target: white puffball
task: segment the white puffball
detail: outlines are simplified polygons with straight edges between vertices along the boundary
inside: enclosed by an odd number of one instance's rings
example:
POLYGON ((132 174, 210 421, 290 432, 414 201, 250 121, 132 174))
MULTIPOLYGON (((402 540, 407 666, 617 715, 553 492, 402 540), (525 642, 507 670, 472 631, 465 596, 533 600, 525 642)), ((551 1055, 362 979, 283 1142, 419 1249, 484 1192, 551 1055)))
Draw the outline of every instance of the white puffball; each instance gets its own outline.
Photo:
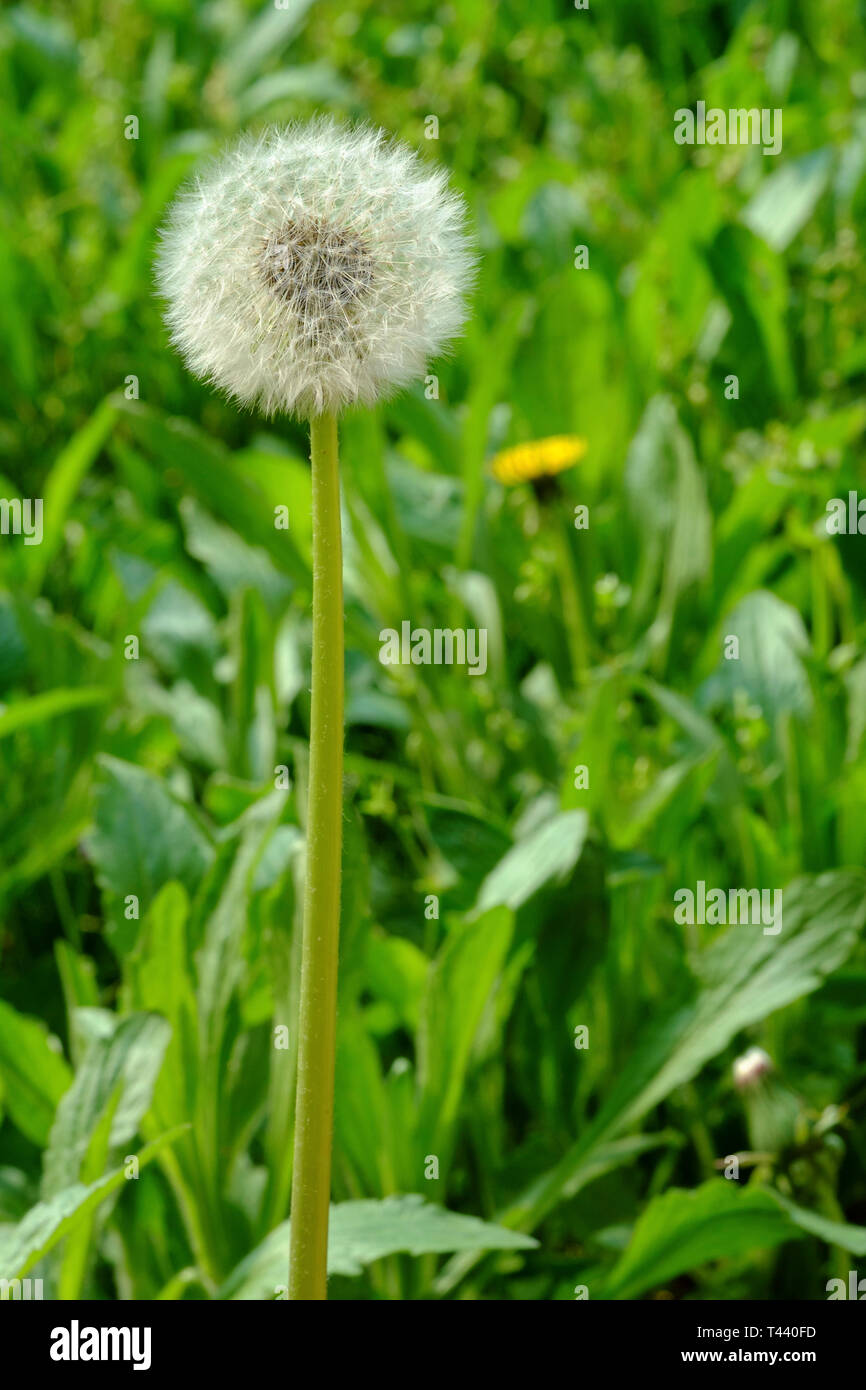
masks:
POLYGON ((241 137, 178 194, 162 233, 156 275, 172 337, 192 372, 267 414, 281 410, 308 416, 338 410, 357 401, 367 405, 423 376, 426 364, 461 330, 475 261, 466 233, 463 200, 448 189, 445 174, 372 127, 347 128, 328 118, 241 137))

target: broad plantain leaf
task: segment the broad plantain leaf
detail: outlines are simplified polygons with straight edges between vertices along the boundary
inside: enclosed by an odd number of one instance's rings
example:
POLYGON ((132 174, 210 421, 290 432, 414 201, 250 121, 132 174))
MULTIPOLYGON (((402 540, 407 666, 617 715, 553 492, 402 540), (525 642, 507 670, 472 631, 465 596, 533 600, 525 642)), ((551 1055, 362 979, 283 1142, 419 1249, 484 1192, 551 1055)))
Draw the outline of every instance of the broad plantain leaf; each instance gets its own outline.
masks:
MULTIPOLYGON (((127 1181, 127 1170, 124 1166, 87 1185, 75 1184, 33 1207, 17 1226, 0 1233, 0 1278, 9 1280, 23 1277, 29 1270, 63 1239, 107 1197, 127 1181)), ((139 1151, 136 1162, 139 1171, 167 1146, 173 1143, 190 1126, 184 1125, 162 1135, 139 1151)))
POLYGON ((149 1106, 171 1031, 166 1020, 153 1013, 136 1013, 120 1022, 109 1036, 92 1039, 71 1086, 59 1103, 44 1161, 42 1197, 46 1199, 75 1183, 81 1175, 81 1165, 96 1129, 110 1104, 115 1106, 108 1136, 108 1150, 130 1142, 149 1106))
POLYGON ((706 951, 698 966, 705 985, 695 1000, 662 1018, 645 1033, 592 1124, 555 1168, 536 1181, 500 1219, 529 1230, 559 1201, 564 1189, 572 1195, 584 1184, 580 1181, 599 1144, 605 1144, 636 1123, 675 1088, 689 1081, 707 1060, 722 1051, 738 1032, 813 990, 848 957, 866 918, 866 877, 861 873, 839 872, 798 880, 784 890, 784 923, 781 935, 765 935, 761 929, 738 926, 730 928, 706 951))
POLYGON ((486 877, 479 891, 477 909, 483 912, 500 904, 516 910, 548 883, 566 880, 580 857, 588 829, 588 815, 583 809, 559 812, 517 841, 486 877))
POLYGON ((803 1235, 788 1219, 768 1191, 760 1188, 742 1188, 724 1179, 713 1179, 692 1190, 673 1189, 653 1199, 638 1219, 628 1246, 605 1284, 604 1296, 613 1299, 633 1299, 683 1273, 723 1257, 738 1257, 758 1248, 768 1248, 803 1235))
POLYGON ((716 671, 700 688, 698 702, 703 708, 714 709, 721 705, 732 706, 737 692, 743 692, 771 725, 784 713, 807 715, 811 709, 812 698, 802 658, 808 648, 808 641, 802 619, 797 611, 770 592, 759 590, 746 596, 724 620, 724 633, 738 637, 739 659, 722 659, 716 671))
POLYGON ((131 895, 137 897, 141 916, 148 910, 160 889, 169 881, 178 881, 192 894, 214 855, 206 836, 186 806, 175 797, 160 779, 144 769, 105 755, 99 759, 104 777, 97 791, 95 827, 88 839, 88 849, 95 862, 98 880, 113 910, 113 944, 120 953, 131 949, 137 934, 137 920, 127 920, 123 913, 124 900, 131 895))
MULTIPOLYGON (((355 1276, 374 1261, 402 1251, 415 1256, 469 1250, 525 1250, 537 1247, 536 1240, 471 1216, 448 1211, 425 1201, 419 1194, 406 1194, 375 1200, 348 1201, 330 1206, 328 1269, 330 1275, 355 1276)), ((236 1267, 220 1292, 220 1299, 251 1300, 271 1298, 286 1282, 290 1224, 286 1221, 236 1267)))

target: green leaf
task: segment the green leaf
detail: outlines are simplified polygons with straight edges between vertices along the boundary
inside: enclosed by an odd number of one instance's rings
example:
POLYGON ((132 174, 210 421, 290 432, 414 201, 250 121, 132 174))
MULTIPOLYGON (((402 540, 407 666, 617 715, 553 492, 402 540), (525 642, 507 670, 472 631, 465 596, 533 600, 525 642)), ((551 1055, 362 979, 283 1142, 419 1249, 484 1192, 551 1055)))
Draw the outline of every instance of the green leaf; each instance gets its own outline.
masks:
POLYGON ((98 884, 108 896, 113 912, 113 944, 119 952, 129 950, 137 935, 138 923, 123 916, 124 898, 136 895, 141 913, 147 911, 161 888, 170 881, 178 881, 192 894, 213 858, 213 850, 192 814, 169 790, 161 780, 144 769, 108 756, 98 759, 103 775, 96 796, 95 826, 86 843, 96 865, 98 884))
POLYGON ((430 794, 422 799, 421 807, 437 851, 452 872, 447 876, 447 905, 459 911, 466 910, 474 904, 482 881, 508 851, 512 842, 505 826, 499 826, 488 813, 456 800, 430 794))
POLYGON ((420 1098, 419 1136, 426 1152, 436 1152, 442 1160, 449 1146, 451 1128, 455 1120, 474 1041, 480 1025, 484 1008, 502 969, 513 931, 513 914, 500 905, 469 922, 459 923, 445 942, 431 968, 421 1008, 417 1045, 420 1098))
POLYGON ((793 160, 788 160, 764 181, 741 214, 741 221, 777 252, 784 251, 812 215, 819 200, 828 186, 834 156, 830 149, 822 149, 793 160))
POLYGON ((384 1195, 398 1186, 388 1122, 389 1109, 379 1052, 358 1011, 341 1006, 339 1014, 335 1084, 335 1148, 340 1154, 344 1181, 350 1190, 384 1195))
POLYGON ((457 569, 463 571, 470 569, 477 522, 485 490, 485 473, 484 458, 491 412, 506 390, 514 357, 523 331, 529 305, 526 297, 514 294, 506 297, 495 325, 486 334, 486 352, 478 360, 462 422, 461 446, 464 505, 456 554, 457 569))
POLYGON ((260 75, 263 64, 270 58, 281 55, 282 51, 302 27, 314 0, 287 0, 277 9, 268 6, 260 10, 238 36, 234 34, 224 60, 225 71, 230 88, 235 91, 244 85, 251 77, 260 75))
POLYGON ((44 520, 43 539, 40 545, 28 549, 28 562, 33 590, 38 591, 49 563, 60 546, 69 508, 85 475, 98 456, 116 420, 116 407, 108 400, 104 400, 87 422, 66 445, 52 467, 42 488, 44 520))
MULTIPOLYGON (((473 1217, 459 1214, 425 1202, 418 1193, 373 1200, 352 1201, 331 1205, 327 1269, 330 1275, 355 1276, 362 1273, 364 1267, 381 1258, 402 1252, 417 1256, 468 1250, 527 1250, 537 1247, 536 1240, 473 1217)), ((288 1263, 289 1221, 272 1231, 265 1241, 236 1267, 219 1293, 220 1299, 249 1300, 270 1298, 285 1285, 288 1263)))
POLYGON ((693 1190, 673 1189, 651 1200, 635 1226, 630 1243, 605 1283, 604 1296, 611 1299, 635 1299, 681 1274, 718 1259, 743 1256, 756 1249, 770 1248, 799 1235, 770 1193, 762 1188, 741 1188, 724 1179, 713 1179, 693 1190))
POLYGON ((196 595, 182 585, 169 581, 160 588, 143 619, 142 628, 145 647, 161 665, 174 674, 190 673, 200 676, 203 670, 211 671, 219 653, 219 641, 215 622, 207 608, 196 595))
POLYGON ((558 812, 519 840, 488 875, 480 887, 476 909, 482 912, 502 904, 516 911, 546 884, 565 882, 580 858, 588 829, 588 815, 583 809, 558 812))
POLYGON ((0 708, 0 739, 23 728, 33 726, 67 713, 72 710, 89 707, 106 702, 112 693, 106 688, 93 686, 83 686, 76 688, 59 688, 26 698, 0 708))
POLYGON ((184 498, 179 507, 186 534, 188 552, 206 568, 211 577, 225 595, 229 596, 245 588, 252 588, 262 595, 272 610, 280 608, 293 589, 291 583, 276 567, 267 553, 261 547, 247 544, 232 528, 217 521, 193 498, 184 498))
MULTIPOLYGON (((42 1201, 32 1208, 16 1227, 0 1233, 0 1277, 7 1279, 21 1278, 109 1196, 127 1181, 127 1170, 125 1166, 88 1185, 76 1184, 56 1194, 49 1201, 42 1201)), ((139 1171, 167 1146, 173 1143, 190 1126, 184 1125, 162 1135, 138 1152, 137 1161, 139 1171)))
POLYGON ((81 1175, 81 1166, 96 1130, 110 1104, 115 1107, 107 1139, 109 1151, 131 1141, 149 1105, 170 1036, 170 1025, 157 1014, 138 1013, 119 1022, 110 1035, 93 1039, 76 1074, 74 1081, 59 1103, 44 1161, 42 1197, 49 1198, 77 1181, 81 1175))
POLYGON ((285 794, 275 790, 257 802, 244 817, 245 829, 219 900, 206 925, 204 939, 196 957, 198 980, 198 1007, 202 1046, 215 1057, 219 1051, 219 1041, 229 1000, 240 979, 244 964, 242 948, 248 915, 248 906, 256 868, 285 803, 285 794))
POLYGON ((394 504, 398 522, 409 537, 452 552, 459 537, 462 512, 462 487, 460 481, 452 477, 411 467, 397 459, 392 459, 387 466, 388 481, 393 491, 394 504))
MULTIPOLYGON (((204 132, 188 130, 163 148, 160 160, 155 164, 141 190, 141 196, 135 216, 125 227, 119 249, 105 268, 105 285, 115 302, 122 305, 138 294, 143 281, 147 283, 150 273, 156 230, 166 207, 194 163, 211 149, 211 140, 204 132)), ((113 404, 121 409, 126 398, 112 397, 113 404)))
POLYGON ((745 597, 723 621, 724 633, 737 636, 739 643, 739 660, 722 659, 716 671, 701 688, 697 702, 705 708, 712 709, 724 704, 732 708, 737 692, 743 692, 772 726, 780 715, 790 712, 806 717, 812 708, 812 698, 802 657, 808 650, 808 639, 803 622, 797 610, 767 591, 759 590, 745 597))
POLYGON ((791 1221, 805 1232, 817 1237, 828 1244, 836 1246, 860 1257, 866 1256, 866 1227, 835 1221, 815 1212, 805 1209, 774 1189, 768 1189, 774 1199, 788 1215, 791 1221))
POLYGON ((630 446, 626 462, 625 485, 629 509, 641 539, 634 605, 637 614, 647 612, 661 584, 656 622, 648 635, 654 645, 668 640, 679 595, 708 574, 711 561, 711 517, 704 482, 696 462, 691 441, 679 422, 674 404, 667 396, 656 396, 649 402, 630 446))
POLYGON ((29 266, 21 254, 14 239, 5 226, 0 229, 0 329, 6 349, 7 367, 24 393, 33 393, 37 390, 35 322, 26 309, 29 266))
POLYGON ((279 500, 289 506, 291 528, 298 527, 300 533, 275 529, 273 508, 258 476, 259 468, 241 467, 247 458, 234 457, 222 446, 187 421, 166 416, 140 403, 119 398, 117 404, 136 439, 156 463, 175 469, 206 506, 252 545, 262 547, 281 570, 308 584, 309 574, 298 554, 298 540, 303 541, 310 526, 310 477, 308 468, 304 471, 307 505, 293 505, 295 498, 300 498, 300 464, 294 457, 271 457, 271 464, 284 478, 284 487, 279 500))
POLYGON ((708 1059, 721 1053, 737 1033, 812 991, 848 957, 866 920, 866 876, 856 872, 839 872, 796 881, 783 890, 784 921, 781 935, 767 935, 760 929, 741 926, 730 927, 699 959, 697 968, 704 987, 693 1002, 664 1016, 638 1039, 631 1058, 609 1091, 595 1120, 555 1167, 532 1184, 500 1219, 529 1230, 560 1200, 564 1190, 573 1192, 598 1148, 637 1123, 677 1087, 692 1079, 708 1059))
POLYGON ((179 1123, 191 1113, 197 1074, 196 1010, 186 932, 189 902, 186 892, 179 883, 169 883, 160 891, 142 922, 141 932, 134 956, 126 961, 127 1003, 131 1008, 159 1013, 172 1028, 165 1059, 156 1082, 151 1109, 160 1129, 167 1129, 179 1123))
MULTIPOLYGON (((630 1136, 597 1146, 588 1162, 575 1172, 571 1181, 564 1184, 559 1197, 564 1202, 575 1196, 585 1187, 621 1167, 632 1164, 639 1156, 661 1146, 682 1146, 683 1138, 672 1129, 652 1134, 630 1136)), ((444 1268, 435 1281, 435 1291, 441 1295, 449 1294, 477 1260, 477 1255, 459 1255, 444 1268)))
POLYGON ((0 1078, 5 1090, 5 1106, 7 1113, 25 1136, 40 1147, 47 1142, 57 1103, 71 1083, 72 1074, 61 1053, 50 1045, 48 1028, 40 1021, 20 1014, 7 1003, 0 1001, 0 1078))
POLYGON ((217 705, 197 691, 189 680, 179 680, 168 689, 159 682, 151 678, 145 668, 131 671, 126 689, 130 704, 143 713, 160 715, 169 720, 176 735, 181 750, 186 757, 211 769, 222 769, 228 761, 225 730, 221 713, 217 705))
POLYGON ((427 978, 429 961, 422 951, 409 940, 395 935, 386 935, 376 928, 367 934, 365 943, 364 978, 366 986, 374 995, 390 1004, 399 1023, 414 1032, 417 1025, 420 1004, 427 978))
POLYGON ((790 289, 785 264, 772 249, 743 226, 724 223, 705 252, 710 270, 731 314, 731 327, 725 341, 725 358, 734 363, 740 380, 756 387, 759 381, 763 383, 770 399, 786 400, 795 394, 796 380, 792 362, 788 320, 790 289))
POLYGON ((333 1227, 329 1242, 329 1271, 349 1275, 360 1273, 365 1265, 388 1254, 404 1251, 412 1255, 443 1253, 469 1249, 533 1249, 539 1242, 471 1216, 456 1213, 426 1202, 418 1193, 382 1199, 342 1203, 333 1208, 333 1227))
MULTIPOLYGON (((86 1276, 93 1236, 96 1213, 92 1212, 83 1218, 64 1242, 60 1256, 57 1284, 57 1297, 63 1301, 80 1298, 86 1276)), ((118 1081, 100 1117, 94 1126, 77 1175, 77 1180, 83 1184, 88 1184, 103 1176, 108 1163, 111 1129, 118 1104, 122 1096, 123 1082, 118 1081)))
POLYGON ((238 101, 238 119, 245 124, 275 102, 309 102, 321 106, 350 106, 352 99, 352 89, 329 63, 323 62, 306 62, 302 66, 281 69, 267 74, 247 88, 238 101))

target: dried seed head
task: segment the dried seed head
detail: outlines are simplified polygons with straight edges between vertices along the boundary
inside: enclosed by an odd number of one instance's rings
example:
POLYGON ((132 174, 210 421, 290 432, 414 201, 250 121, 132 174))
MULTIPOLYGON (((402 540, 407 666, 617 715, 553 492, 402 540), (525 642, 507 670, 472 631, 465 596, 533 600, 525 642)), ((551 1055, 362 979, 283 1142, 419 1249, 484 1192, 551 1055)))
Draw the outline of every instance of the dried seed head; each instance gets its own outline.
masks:
POLYGON ((299 220, 285 225, 267 238, 262 249, 261 264, 266 284, 313 328, 318 317, 338 315, 368 290, 373 276, 373 260, 360 238, 319 220, 299 220))
POLYGON ((179 195, 163 232, 158 264, 159 287, 168 304, 165 317, 191 370, 268 413, 281 409, 309 416, 360 401, 366 404, 422 375, 426 362, 458 332, 465 316, 464 298, 472 279, 474 260, 465 232, 463 202, 448 190, 443 172, 424 165, 413 152, 369 128, 347 129, 328 119, 266 132, 260 137, 243 137, 179 195))
POLYGON ((772 1074, 774 1070, 774 1065, 768 1053, 760 1047, 754 1046, 735 1060, 733 1067, 733 1077, 735 1084, 740 1091, 747 1091, 753 1089, 761 1083, 764 1078, 772 1074))

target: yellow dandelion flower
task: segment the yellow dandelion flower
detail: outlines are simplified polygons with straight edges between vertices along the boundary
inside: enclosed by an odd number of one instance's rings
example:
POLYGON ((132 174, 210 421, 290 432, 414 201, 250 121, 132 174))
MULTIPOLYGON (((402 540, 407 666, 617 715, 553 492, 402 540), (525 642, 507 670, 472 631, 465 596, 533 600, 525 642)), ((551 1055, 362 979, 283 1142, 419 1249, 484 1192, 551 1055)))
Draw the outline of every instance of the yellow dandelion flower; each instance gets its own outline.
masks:
POLYGON ((587 450, 587 441, 578 436, 560 435, 518 445, 500 452, 494 456, 491 466, 493 476, 503 485, 511 485, 522 482, 529 482, 546 477, 551 477, 572 466, 583 458, 587 450))

